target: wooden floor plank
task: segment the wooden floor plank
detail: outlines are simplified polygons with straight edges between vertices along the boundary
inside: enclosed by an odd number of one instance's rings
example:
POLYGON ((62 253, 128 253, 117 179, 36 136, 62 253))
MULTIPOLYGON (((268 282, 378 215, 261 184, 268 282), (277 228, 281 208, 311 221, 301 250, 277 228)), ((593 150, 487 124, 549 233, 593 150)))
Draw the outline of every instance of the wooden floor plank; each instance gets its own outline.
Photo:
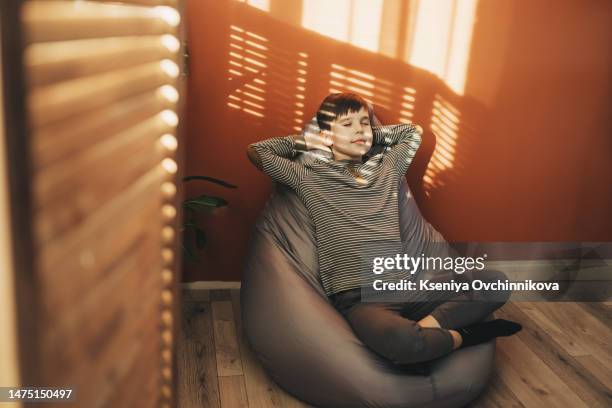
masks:
POLYGON ((578 305, 587 313, 601 321, 603 325, 609 328, 612 328, 612 306, 604 304, 606 302, 579 302, 578 305))
POLYGON ((588 356, 578 356, 574 357, 568 354, 562 346, 558 343, 555 335, 556 331, 552 332, 541 326, 527 315, 524 309, 520 309, 517 304, 508 303, 498 313, 500 317, 520 322, 523 326, 523 330, 517 335, 538 358, 544 362, 564 383, 590 407, 603 407, 612 406, 612 402, 610 390, 590 369, 582 364, 581 359, 588 356))
POLYGON ((558 344, 571 356, 585 356, 590 354, 576 341, 576 336, 569 333, 563 329, 556 323, 552 321, 549 317, 536 307, 531 305, 525 305, 521 307, 522 312, 538 325, 543 331, 551 335, 558 344))
POLYGON ((578 302, 563 302, 564 310, 567 314, 576 316, 580 321, 584 323, 583 334, 582 338, 588 338, 591 342, 591 346, 588 345, 584 347, 592 352, 590 354, 599 359, 600 363, 605 364, 609 367, 612 367, 612 340, 612 327, 605 323, 610 320, 609 311, 607 317, 598 318, 595 314, 585 312, 584 307, 578 302), (594 341, 599 351, 594 353, 589 347, 593 346, 594 341), (605 360, 599 358, 599 355, 605 356, 605 360))
POLYGON ((558 328, 566 333, 585 350, 602 364, 608 367, 612 367, 612 344, 610 341, 612 329, 603 325, 598 319, 587 313, 574 302, 531 302, 530 306, 538 308, 556 324, 558 328))
POLYGON ((204 407, 219 408, 220 404, 214 341, 212 315, 210 304, 206 302, 185 302, 182 306, 183 317, 180 337, 177 346, 178 386, 178 408, 197 408, 204 407))
POLYGON ((607 397, 607 406, 612 407, 612 368, 604 366, 592 356, 586 356, 582 357, 575 357, 585 369, 585 375, 591 375, 598 379, 602 385, 603 389, 602 393, 607 397))
POLYGON ((243 372, 238 342, 236 332, 236 328, 232 308, 232 304, 230 300, 224 300, 222 301, 212 301, 213 321, 215 344, 217 367, 218 376, 229 376, 242 375, 243 372))
POLYGON ((245 387, 244 378, 241 374, 234 376, 221 376, 218 378, 220 391, 221 408, 249 408, 249 404, 245 387))
POLYGON ((537 357, 517 335, 507 338, 501 338, 497 340, 498 346, 496 366, 500 377, 517 396, 525 406, 568 407, 578 408, 587 406, 542 360, 537 357))

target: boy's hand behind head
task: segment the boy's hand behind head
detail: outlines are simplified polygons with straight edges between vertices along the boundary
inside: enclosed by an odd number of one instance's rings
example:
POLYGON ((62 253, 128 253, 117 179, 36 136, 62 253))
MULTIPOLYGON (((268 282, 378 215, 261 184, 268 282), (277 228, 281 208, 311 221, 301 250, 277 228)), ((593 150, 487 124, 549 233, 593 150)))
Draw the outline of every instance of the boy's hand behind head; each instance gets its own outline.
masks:
POLYGON ((332 151, 329 146, 326 145, 324 137, 322 133, 317 133, 306 131, 304 134, 305 143, 308 150, 314 150, 312 149, 322 150, 330 152, 332 151))

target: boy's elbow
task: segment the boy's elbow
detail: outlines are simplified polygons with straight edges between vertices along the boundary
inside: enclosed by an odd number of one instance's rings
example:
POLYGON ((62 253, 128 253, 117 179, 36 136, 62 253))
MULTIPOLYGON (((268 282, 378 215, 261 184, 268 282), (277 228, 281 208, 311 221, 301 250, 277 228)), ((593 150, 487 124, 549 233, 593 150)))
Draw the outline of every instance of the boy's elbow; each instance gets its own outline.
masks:
POLYGON ((253 165, 259 169, 259 170, 263 170, 261 163, 261 160, 254 146, 255 145, 249 145, 247 148, 247 156, 253 165))
POLYGON ((412 137, 414 142, 418 147, 421 144, 423 135, 423 130, 421 126, 417 125, 416 124, 413 131, 413 135, 412 137))

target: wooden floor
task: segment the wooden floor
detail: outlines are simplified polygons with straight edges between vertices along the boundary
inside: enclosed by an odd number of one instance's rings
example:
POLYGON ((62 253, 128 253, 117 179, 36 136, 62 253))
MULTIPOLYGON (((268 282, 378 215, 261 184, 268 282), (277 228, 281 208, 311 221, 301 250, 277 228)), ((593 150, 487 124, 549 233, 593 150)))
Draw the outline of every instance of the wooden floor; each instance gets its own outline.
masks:
MULTIPOLYGON (((524 328, 517 336, 498 339, 495 372, 487 391, 469 407, 612 407, 612 303, 567 303, 521 302, 507 304, 497 312, 497 316, 521 322, 524 328)), ((179 408, 206 407, 228 408, 243 407, 306 407, 310 406, 291 397, 269 379, 251 352, 242 332, 238 290, 183 291, 183 333, 178 344, 178 388, 179 408)))

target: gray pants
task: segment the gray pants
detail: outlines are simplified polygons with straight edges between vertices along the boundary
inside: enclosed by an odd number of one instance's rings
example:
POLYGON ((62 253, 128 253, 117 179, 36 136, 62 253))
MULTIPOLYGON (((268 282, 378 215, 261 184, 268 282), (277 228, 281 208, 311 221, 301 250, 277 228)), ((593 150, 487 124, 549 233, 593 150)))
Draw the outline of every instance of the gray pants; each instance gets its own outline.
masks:
MULTIPOLYGON (((484 320, 494 311, 503 305, 510 296, 510 292, 471 290, 455 293, 440 291, 415 291, 409 294, 409 298, 401 302, 361 302, 361 290, 357 289, 336 294, 332 299, 334 305, 347 320, 358 338, 375 352, 397 364, 413 364, 432 360, 452 352, 453 341, 448 329, 457 329, 484 320), (435 318, 443 328, 423 328, 418 325, 417 321, 430 314, 435 318)), ((473 270, 462 275, 450 274, 436 277, 437 281, 453 280, 467 282, 477 279, 487 282, 507 279, 502 272, 490 270, 473 270)))

